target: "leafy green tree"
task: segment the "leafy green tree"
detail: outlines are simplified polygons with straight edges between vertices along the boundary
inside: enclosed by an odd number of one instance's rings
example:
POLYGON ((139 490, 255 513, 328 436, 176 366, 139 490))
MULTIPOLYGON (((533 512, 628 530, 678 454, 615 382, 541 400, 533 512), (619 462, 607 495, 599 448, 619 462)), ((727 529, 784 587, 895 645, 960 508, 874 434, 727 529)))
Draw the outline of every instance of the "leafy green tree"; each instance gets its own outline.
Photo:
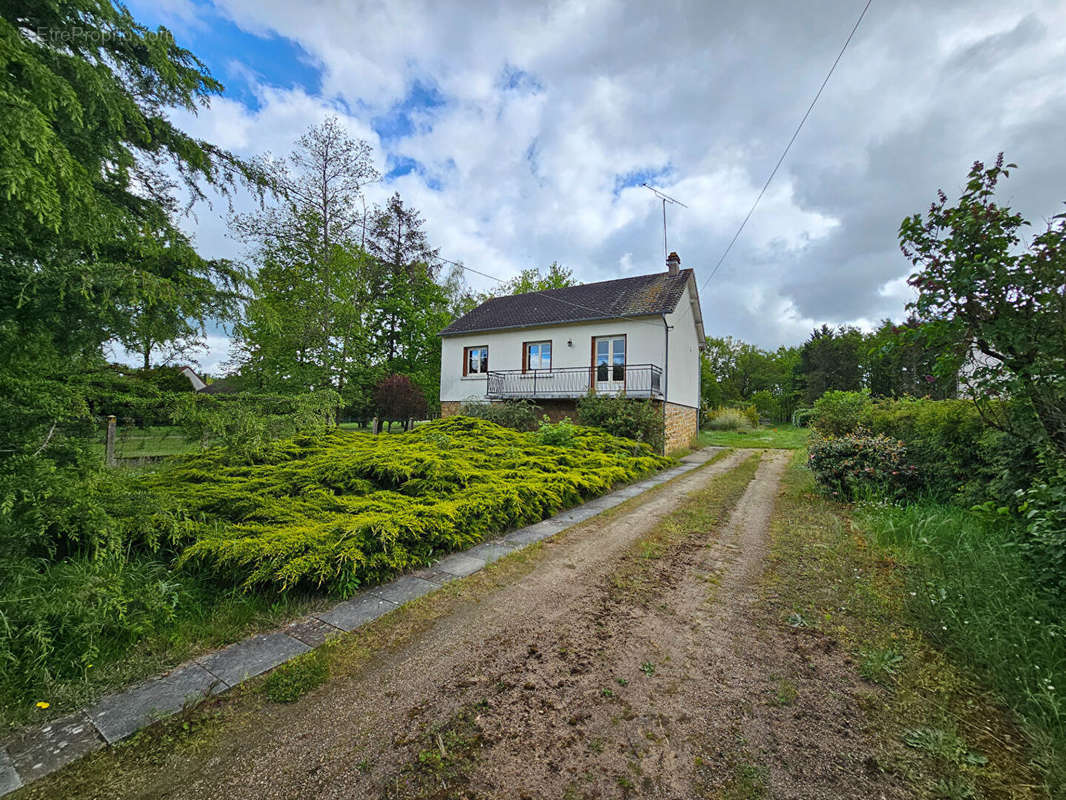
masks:
POLYGON ((815 329, 800 350, 800 362, 799 371, 802 376, 806 403, 811 404, 828 390, 857 391, 863 387, 862 355, 863 351, 863 335, 857 328, 842 326, 835 330, 824 324, 821 328, 815 329))
POLYGON ((441 341, 437 333, 452 320, 454 281, 446 279, 443 285, 436 280, 438 250, 430 245, 420 212, 406 205, 398 193, 394 193, 386 204, 375 209, 367 241, 367 249, 374 260, 370 280, 373 303, 368 324, 373 363, 379 366, 378 379, 392 373, 406 374, 418 385, 427 398, 439 398, 441 341))
POLYGON ((958 360, 955 368, 938 374, 935 363, 945 355, 942 351, 932 348, 925 342, 921 323, 912 316, 899 325, 885 319, 877 330, 865 336, 865 369, 872 395, 882 397, 929 397, 933 399, 955 398, 957 391, 958 360))
POLYGON ((702 356, 702 397, 705 405, 711 408, 722 405, 754 402, 760 414, 778 422, 788 421, 798 402, 799 394, 796 385, 796 365, 799 359, 798 351, 794 348, 781 347, 776 352, 765 351, 753 345, 727 336, 722 338, 708 337, 702 356))
POLYGON ((87 376, 102 366, 104 344, 133 337, 137 309, 152 308, 161 318, 193 320, 231 308, 227 302, 243 276, 226 265, 202 259, 175 223, 178 189, 194 201, 203 198, 206 184, 224 193, 240 178, 262 185, 261 172, 211 144, 188 136, 168 121, 168 108, 194 110, 222 88, 190 52, 180 47, 166 29, 152 31, 137 23, 125 8, 103 0, 56 0, 48 3, 2 5, 0 9, 0 190, 5 200, 0 225, 0 415, 0 530, 32 530, 41 535, 68 535, 80 525, 103 525, 90 497, 81 491, 91 456, 83 438, 91 421, 87 401, 87 376), (206 290, 221 285, 222 295, 202 305, 185 298, 190 282, 206 290))
POLYGON ((350 137, 337 118, 332 117, 303 134, 286 160, 266 156, 258 161, 277 189, 279 201, 254 214, 235 215, 231 220, 234 231, 253 246, 252 258, 258 265, 254 293, 235 331, 234 360, 253 385, 268 391, 296 393, 329 387, 339 392, 349 406, 356 402, 362 391, 358 375, 369 367, 366 321, 371 309, 371 278, 373 263, 364 250, 366 222, 361 188, 378 177, 368 143, 350 137))
POLYGON ((518 275, 501 285, 490 294, 486 294, 483 298, 521 294, 568 287, 576 285, 576 280, 571 269, 565 268, 554 260, 542 274, 540 268, 532 267, 520 271, 518 275))
MULTIPOLYGON (((996 187, 1016 165, 1004 163, 1001 153, 990 168, 976 161, 969 172, 966 188, 953 206, 942 190, 924 217, 918 213, 903 220, 900 229, 901 249, 917 269, 909 279, 920 295, 910 307, 923 325, 929 344, 957 354, 960 344, 980 356, 967 378, 978 404, 994 420, 992 398, 1007 396, 1022 398, 1032 409, 1047 439, 1062 456, 1066 455, 1066 280, 1066 213, 1053 217, 1046 229, 1024 244, 1019 231, 1030 224, 1022 215, 995 202, 996 187)), ((955 368, 951 359, 939 363, 942 372, 955 368)), ((1010 422, 1002 416, 996 423, 1005 426, 1010 422)))

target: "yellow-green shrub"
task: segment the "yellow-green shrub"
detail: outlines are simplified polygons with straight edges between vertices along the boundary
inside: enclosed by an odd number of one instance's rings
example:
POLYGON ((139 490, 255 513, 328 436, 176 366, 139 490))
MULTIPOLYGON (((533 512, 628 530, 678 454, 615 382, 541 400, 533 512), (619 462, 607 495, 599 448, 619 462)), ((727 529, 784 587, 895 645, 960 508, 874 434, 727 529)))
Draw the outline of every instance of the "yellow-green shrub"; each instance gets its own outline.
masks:
POLYGON ((616 483, 638 479, 667 463, 648 447, 589 428, 573 425, 573 438, 565 448, 541 443, 537 434, 514 431, 481 419, 455 417, 427 424, 403 435, 383 436, 340 432, 277 442, 265 447, 252 463, 237 462, 223 450, 190 457, 145 479, 167 507, 184 518, 178 544, 184 548, 178 563, 197 562, 226 580, 240 581, 245 585, 272 584, 284 589, 310 584, 346 594, 363 584, 380 581, 402 570, 427 564, 442 553, 467 547, 491 534, 540 520, 559 510, 608 491, 616 483))

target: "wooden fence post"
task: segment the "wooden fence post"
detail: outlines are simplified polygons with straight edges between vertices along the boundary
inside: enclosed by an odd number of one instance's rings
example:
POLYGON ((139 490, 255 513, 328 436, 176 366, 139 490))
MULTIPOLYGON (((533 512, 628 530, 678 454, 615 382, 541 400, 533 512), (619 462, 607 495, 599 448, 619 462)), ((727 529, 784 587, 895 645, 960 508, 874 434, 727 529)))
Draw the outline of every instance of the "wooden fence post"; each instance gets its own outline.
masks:
POLYGON ((115 466, 116 462, 115 454, 116 422, 116 415, 109 415, 107 419, 107 427, 105 445, 105 464, 108 466, 115 466))

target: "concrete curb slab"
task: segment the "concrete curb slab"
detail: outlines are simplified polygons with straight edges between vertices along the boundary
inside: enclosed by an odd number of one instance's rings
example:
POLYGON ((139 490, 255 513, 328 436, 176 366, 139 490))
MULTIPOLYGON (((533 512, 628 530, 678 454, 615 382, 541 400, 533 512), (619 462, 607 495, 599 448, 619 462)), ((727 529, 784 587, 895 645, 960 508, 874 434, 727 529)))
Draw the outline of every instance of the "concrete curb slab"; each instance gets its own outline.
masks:
POLYGON ((433 568, 460 577, 464 577, 478 571, 484 567, 486 562, 482 559, 471 556, 468 552, 453 553, 437 562, 433 568))
POLYGON ((401 605, 425 595, 439 588, 438 584, 411 575, 407 575, 382 586, 369 590, 370 594, 397 605, 401 605))
POLYGON ((314 616, 310 616, 291 623, 284 628, 283 632, 312 648, 322 645, 331 637, 342 634, 342 630, 331 625, 314 616))
POLYGON ((567 529, 570 525, 553 520, 544 521, 512 532, 503 537, 503 541, 520 548, 550 537, 567 529))
POLYGON ((217 677, 196 663, 175 670, 165 677, 154 679, 124 692, 104 698, 87 712, 89 718, 109 745, 117 742, 155 721, 180 711, 189 703, 224 688, 217 677))
POLYGON ((329 611, 314 615, 319 619, 346 632, 350 632, 380 617, 398 607, 396 604, 376 596, 368 595, 362 595, 341 603, 329 611))
POLYGON ((230 687, 269 670, 300 654, 307 652, 312 648, 285 633, 273 633, 251 637, 219 651, 197 659, 197 663, 230 687))
POLYGON ((53 772, 83 756, 104 748, 105 742, 83 711, 58 719, 36 731, 30 732, 10 743, 6 749, 17 778, 25 785, 53 772))
POLYGON ((511 544, 501 539, 497 540, 484 542, 466 551, 471 557, 480 559, 488 563, 492 563, 502 558, 517 549, 517 545, 511 544))
POLYGON ((6 750, 0 748, 0 796, 14 791, 23 785, 21 780, 6 750))

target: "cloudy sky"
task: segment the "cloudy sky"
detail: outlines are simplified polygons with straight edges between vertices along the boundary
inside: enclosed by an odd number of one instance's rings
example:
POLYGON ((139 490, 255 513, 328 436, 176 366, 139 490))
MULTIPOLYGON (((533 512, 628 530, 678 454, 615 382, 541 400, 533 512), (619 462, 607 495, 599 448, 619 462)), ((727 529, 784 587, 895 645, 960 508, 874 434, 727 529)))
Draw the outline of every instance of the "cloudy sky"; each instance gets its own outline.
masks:
MULTIPOLYGON (((661 205, 640 184, 646 180, 688 204, 669 211, 669 244, 697 274, 708 333, 737 336, 767 347, 801 342, 816 323, 868 325, 885 316, 899 317, 910 295, 895 235, 902 217, 927 207, 938 187, 956 193, 972 160, 990 160, 1001 150, 1020 165, 1002 197, 1037 221, 1059 212, 1066 197, 1066 5, 1056 0, 875 1, 771 187, 719 273, 708 275, 754 200, 864 5, 864 0, 725 2, 698 0, 476 3, 249 0, 136 0, 128 4, 138 21, 167 27, 226 85, 226 94, 196 116, 175 115, 186 130, 242 154, 286 153, 303 130, 334 113, 375 148, 384 180, 367 191, 372 202, 396 190, 423 213, 431 239, 444 256, 500 277, 559 260, 585 282, 663 270, 661 205)), ((238 256, 241 248, 227 237, 222 205, 187 221, 205 255, 238 256)), ((212 370, 225 355, 226 341, 218 334, 200 364, 212 370)))

